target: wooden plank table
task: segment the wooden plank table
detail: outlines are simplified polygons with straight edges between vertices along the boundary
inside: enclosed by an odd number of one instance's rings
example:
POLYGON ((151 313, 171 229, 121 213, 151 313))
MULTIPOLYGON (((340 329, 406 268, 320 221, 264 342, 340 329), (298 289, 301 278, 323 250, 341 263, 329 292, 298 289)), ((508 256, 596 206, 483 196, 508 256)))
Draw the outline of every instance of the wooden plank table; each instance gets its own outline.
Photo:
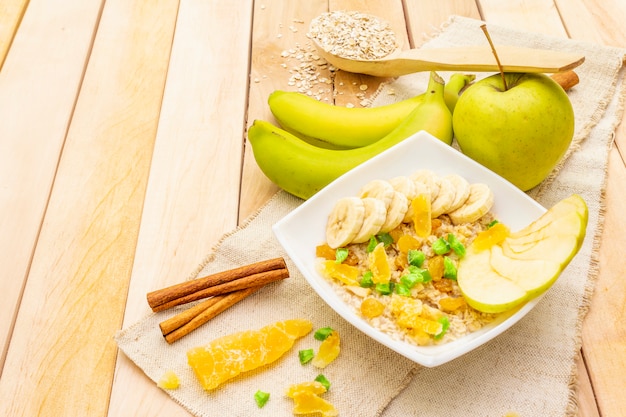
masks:
MULTIPOLYGON (((265 100, 274 89, 294 89, 289 69, 298 59, 280 56, 282 51, 305 46, 308 21, 326 10, 353 9, 370 12, 389 20, 410 46, 418 47, 454 13, 513 28, 615 46, 626 45, 626 3, 620 0, 424 0, 419 2, 339 0, 280 0, 223 2, 215 0, 68 0, 63 2, 0 0, 0 261, 2 302, 0 306, 0 416, 189 416, 117 350, 112 337, 116 331, 142 318, 149 310, 144 297, 148 291, 189 278, 223 233, 230 231, 266 202, 278 189, 261 174, 245 142, 247 126, 256 118, 272 120, 265 100)), ((623 278, 622 248, 626 246, 626 224, 622 216, 626 178, 626 124, 615 131, 615 143, 610 153, 604 230, 600 256, 600 277, 583 330, 578 398, 581 417, 626 415, 626 399, 621 393, 626 381, 626 282, 623 278)), ((314 85, 320 99, 356 105, 373 93, 382 80, 339 72, 333 85, 321 81, 314 85)))

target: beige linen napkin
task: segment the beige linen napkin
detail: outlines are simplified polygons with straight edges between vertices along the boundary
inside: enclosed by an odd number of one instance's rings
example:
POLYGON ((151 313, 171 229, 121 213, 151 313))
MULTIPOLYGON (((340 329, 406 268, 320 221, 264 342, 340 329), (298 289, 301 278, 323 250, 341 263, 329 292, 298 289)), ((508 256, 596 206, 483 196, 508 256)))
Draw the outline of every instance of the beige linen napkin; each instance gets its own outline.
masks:
MULTIPOLYGON (((155 382, 168 370, 173 369, 181 379, 181 388, 167 392, 176 401, 196 416, 292 416, 292 402, 283 395, 288 384, 311 380, 322 372, 332 383, 330 391, 324 395, 345 416, 501 416, 512 410, 522 416, 563 416, 575 414, 574 390, 576 381, 575 358, 580 346, 580 329, 597 272, 595 251, 602 226, 603 194, 607 156, 615 127, 621 117, 624 94, 622 67, 625 50, 518 32, 490 25, 489 30, 495 42, 583 52, 587 62, 577 69, 581 82, 569 93, 577 118, 575 142, 569 155, 550 179, 529 194, 547 207, 572 193, 579 193, 586 199, 590 210, 588 236, 581 250, 561 277, 532 312, 504 334, 469 354, 436 368, 423 368, 373 341, 348 324, 321 300, 287 257, 272 233, 271 226, 303 201, 281 191, 240 228, 225 236, 198 270, 198 276, 277 256, 286 257, 291 275, 287 280, 269 285, 173 345, 168 345, 161 336, 158 323, 173 315, 175 310, 152 314, 118 333, 115 338, 121 350, 155 382), (341 332, 342 350, 340 357, 324 370, 299 364, 297 350, 320 346, 311 334, 298 341, 292 350, 276 363, 233 380, 212 393, 203 392, 187 365, 185 352, 192 347, 205 344, 216 337, 240 330, 256 329, 273 322, 297 317, 311 320, 315 328, 330 326, 341 332), (264 408, 258 409, 252 397, 257 390, 269 391, 272 397, 264 408)), ((422 47, 462 45, 485 41, 478 21, 454 16, 447 26, 422 47)), ((428 74, 413 74, 399 79, 381 89, 373 104, 378 105, 423 92, 428 74)))

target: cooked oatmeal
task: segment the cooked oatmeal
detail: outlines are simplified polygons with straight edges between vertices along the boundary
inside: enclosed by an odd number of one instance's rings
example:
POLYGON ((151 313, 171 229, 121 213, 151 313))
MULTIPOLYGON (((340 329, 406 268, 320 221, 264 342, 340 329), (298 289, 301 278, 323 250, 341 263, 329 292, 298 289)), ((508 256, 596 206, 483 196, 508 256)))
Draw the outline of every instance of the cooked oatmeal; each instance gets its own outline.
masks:
POLYGON ((378 234, 365 243, 351 243, 339 249, 333 249, 325 243, 316 248, 320 273, 331 282, 336 291, 355 313, 365 319, 374 327, 384 332, 396 340, 401 340, 420 346, 447 343, 480 329, 494 319, 497 315, 481 313, 467 305, 456 281, 456 267, 465 247, 469 245, 479 233, 487 229, 494 217, 490 211, 475 222, 454 225, 448 215, 444 214, 432 220, 432 231, 429 237, 417 237, 412 223, 404 222, 389 232, 378 234), (389 274, 388 285, 377 283, 377 274, 389 274), (336 260, 336 256, 345 257, 343 261, 336 260))

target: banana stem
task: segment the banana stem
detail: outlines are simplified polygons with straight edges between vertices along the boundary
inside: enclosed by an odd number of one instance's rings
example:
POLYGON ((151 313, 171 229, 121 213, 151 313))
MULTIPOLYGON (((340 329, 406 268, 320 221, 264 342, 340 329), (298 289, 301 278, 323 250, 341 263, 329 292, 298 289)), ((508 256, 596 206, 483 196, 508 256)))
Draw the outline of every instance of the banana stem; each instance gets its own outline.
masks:
POLYGON ((444 90, 444 97, 446 104, 451 112, 453 112, 457 102, 461 93, 469 84, 475 80, 476 75, 474 74, 453 73, 449 80, 445 85, 444 90))
POLYGON ((437 95, 441 95, 443 98, 443 93, 445 82, 441 76, 435 72, 431 71, 428 85, 428 89, 426 94, 437 95))

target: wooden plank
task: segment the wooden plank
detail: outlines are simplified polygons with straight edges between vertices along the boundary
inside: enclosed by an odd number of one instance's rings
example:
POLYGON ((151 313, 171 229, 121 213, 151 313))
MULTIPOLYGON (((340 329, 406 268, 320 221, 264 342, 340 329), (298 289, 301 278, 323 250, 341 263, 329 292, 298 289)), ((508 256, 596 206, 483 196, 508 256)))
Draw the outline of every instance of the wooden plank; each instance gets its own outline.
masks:
POLYGON ((625 47, 626 31, 624 24, 626 20, 626 3, 620 0, 555 0, 562 20, 570 38, 575 39, 598 43, 609 46, 621 47, 625 47))
MULTIPOLYGON (((0 384, 0 398, 7 399, 0 404, 0 415, 11 416, 53 415, 58 416, 101 416, 106 414, 117 349, 112 336, 121 324, 156 129, 178 1, 147 1, 109 0, 105 6, 62 156, 42 229, 40 235, 0 384)), ((47 106, 56 106, 56 97, 49 96, 47 106)))
MULTIPOLYGON (((299 60, 296 56, 298 51, 304 54, 312 50, 312 46, 306 35, 309 21, 327 10, 327 0, 318 0, 302 2, 296 2, 288 0, 278 0, 270 2, 255 2, 251 52, 251 79, 248 110, 248 125, 256 119, 261 119, 275 122, 267 104, 268 95, 274 90, 299 91, 298 85, 289 85, 296 73, 294 68, 303 65, 314 74, 318 74, 318 80, 330 77, 328 71, 304 60, 299 60)), ((264 176, 254 159, 249 142, 246 147, 242 177, 239 218, 241 222, 255 212, 279 189, 264 176)), ((320 99, 330 100, 332 96, 332 86, 323 82, 306 84, 303 91, 312 90, 317 93, 321 88, 320 99)))
MULTIPOLYGON (((563 25, 557 8, 553 0, 512 0, 505 2, 494 0, 478 0, 482 16, 484 21, 515 29, 544 34, 552 36, 567 38, 567 33, 563 25)), ((493 39, 496 44, 498 39, 493 39)))
POLYGON ((441 30, 444 25, 448 22, 451 16, 456 15, 476 19, 481 19, 481 15, 477 6, 476 1, 470 0, 424 0, 417 2, 405 2, 406 15, 409 17, 408 25, 409 29, 409 35, 413 47, 419 47, 429 39, 434 34, 441 30))
POLYGON ((592 299, 591 305, 583 326, 583 353, 601 416, 626 416, 626 402, 623 397, 624 375, 626 368, 626 360, 624 354, 626 350, 626 281, 624 277, 623 248, 626 243, 626 225, 623 214, 623 208, 626 204, 626 197, 623 192, 626 181, 626 167, 618 149, 614 147, 609 154, 609 175, 606 190, 606 204, 605 221, 599 253, 599 263, 600 273, 592 299))
MULTIPOLYGON (((222 235, 237 227, 239 191, 248 86, 247 81, 252 8, 252 2, 223 2, 195 0, 180 2, 173 45, 144 208, 124 320, 125 327, 142 318, 149 310, 145 297, 147 292, 186 280, 209 253, 222 235)), ((184 416, 190 415, 158 388, 124 355, 119 355, 108 416, 153 415, 184 416)))
POLYGON ((591 417, 601 417, 595 400, 595 396, 593 391, 593 387, 589 378, 588 370, 585 366, 584 359, 582 353, 579 353, 576 361, 578 376, 578 392, 577 396, 578 406, 578 416, 591 417))
MULTIPOLYGON (((67 129, 72 113, 101 7, 101 0, 84 1, 80 0, 67 1, 62 4, 32 0, 12 44, 11 51, 0 73, 0 177, 0 266, 4 276, 0 281, 0 291, 3 301, 0 306, 0 367, 4 362, 8 343, 25 282, 67 129)), ((12 8, 5 2, 4 8, 12 8)), ((19 3, 10 3, 17 8, 19 3)))
POLYGON ((0 71, 10 48, 11 44, 20 24, 24 14, 28 5, 28 0, 19 0, 15 1, 4 1, 0 2, 0 71))

